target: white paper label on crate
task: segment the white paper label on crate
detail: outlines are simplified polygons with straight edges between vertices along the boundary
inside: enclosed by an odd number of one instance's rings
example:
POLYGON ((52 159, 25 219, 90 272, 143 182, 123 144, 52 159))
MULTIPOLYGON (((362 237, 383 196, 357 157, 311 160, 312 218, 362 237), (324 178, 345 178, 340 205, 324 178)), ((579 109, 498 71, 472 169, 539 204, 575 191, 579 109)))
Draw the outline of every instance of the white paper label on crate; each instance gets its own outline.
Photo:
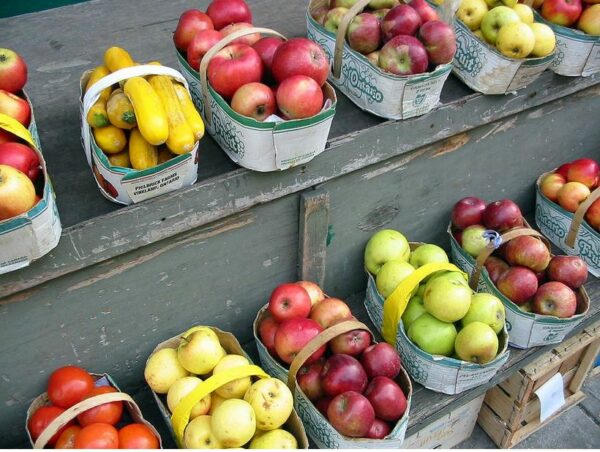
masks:
POLYGON ((547 382, 535 391, 535 393, 538 397, 540 401, 540 422, 544 422, 548 418, 558 411, 565 403, 562 374, 558 372, 547 382))

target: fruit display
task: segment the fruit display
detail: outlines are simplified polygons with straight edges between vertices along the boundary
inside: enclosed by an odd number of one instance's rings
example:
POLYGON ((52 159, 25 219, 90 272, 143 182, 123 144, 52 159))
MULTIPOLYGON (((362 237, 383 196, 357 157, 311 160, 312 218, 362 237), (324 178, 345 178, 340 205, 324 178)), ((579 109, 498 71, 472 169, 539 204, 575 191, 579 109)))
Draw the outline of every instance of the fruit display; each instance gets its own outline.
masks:
POLYGON ((580 0, 543 0, 537 7, 542 17, 549 22, 561 26, 575 28, 589 35, 596 36, 600 36, 600 6, 596 5, 594 1, 580 0))
POLYGON ((288 382, 294 382, 301 391, 301 396, 311 403, 312 414, 300 412, 309 434, 322 447, 328 447, 332 444, 344 445, 328 439, 314 437, 317 423, 337 433, 341 441, 351 442, 355 439, 386 440, 397 442, 403 440, 397 436, 408 416, 410 389, 402 375, 401 358, 390 344, 373 342, 371 333, 366 326, 355 319, 348 305, 342 300, 326 296, 317 284, 305 280, 294 283, 284 283, 274 289, 267 304, 258 314, 255 323, 255 335, 261 361, 268 368, 273 368, 280 378, 285 379, 289 369, 288 382))
POLYGON ((293 408, 293 397, 289 388, 279 379, 269 377, 261 368, 252 364, 237 341, 231 334, 206 326, 195 326, 180 335, 158 345, 147 361, 144 373, 145 380, 155 394, 157 402, 167 422, 171 423, 177 444, 184 448, 267 448, 271 449, 292 448, 307 448, 307 440, 302 426, 293 408))
POLYGON ((49 377, 46 392, 34 400, 27 413, 27 431, 32 445, 38 448, 48 447, 58 449, 72 448, 81 449, 157 449, 161 447, 160 436, 153 426, 144 420, 139 409, 131 397, 121 392, 109 375, 92 374, 77 366, 70 365, 56 369, 49 377), (61 415, 61 420, 55 420, 61 415))

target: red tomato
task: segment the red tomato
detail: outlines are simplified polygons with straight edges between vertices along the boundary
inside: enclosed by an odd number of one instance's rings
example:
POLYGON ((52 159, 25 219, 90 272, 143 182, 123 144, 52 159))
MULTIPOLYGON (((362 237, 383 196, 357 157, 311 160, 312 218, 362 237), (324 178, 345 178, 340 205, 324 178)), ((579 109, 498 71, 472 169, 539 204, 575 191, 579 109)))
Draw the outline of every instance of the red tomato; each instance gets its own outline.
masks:
MULTIPOLYGON (((30 418, 28 422, 28 429, 34 442, 38 438, 48 425, 57 417, 65 411, 64 409, 54 406, 44 406, 37 409, 30 418)), ((47 444, 50 445, 54 445, 61 434, 72 422, 70 422, 54 435, 47 444)))
POLYGON ((75 436, 74 449, 117 449, 119 444, 118 430, 111 424, 95 423, 85 427, 75 436))
POLYGON ((88 372, 81 368, 76 366, 65 366, 54 371, 51 375, 48 382, 48 397, 53 404, 62 408, 69 408, 83 399, 94 387, 94 381, 92 377, 88 372))
POLYGON ((119 449, 159 449, 159 443, 158 439, 152 430, 147 425, 136 423, 132 423, 120 429, 118 433, 119 439, 119 449))
MULTIPOLYGON (((81 426, 86 426, 95 423, 105 423, 113 425, 117 424, 121 418, 123 410, 123 403, 119 401, 115 402, 106 403, 86 411, 78 415, 77 419, 81 426)), ((118 392, 115 388, 108 386, 94 387, 84 398, 85 399, 102 394, 118 392)))
POLYGON ((74 447, 75 438, 82 428, 77 425, 72 425, 64 430, 56 442, 55 449, 73 449, 74 447))

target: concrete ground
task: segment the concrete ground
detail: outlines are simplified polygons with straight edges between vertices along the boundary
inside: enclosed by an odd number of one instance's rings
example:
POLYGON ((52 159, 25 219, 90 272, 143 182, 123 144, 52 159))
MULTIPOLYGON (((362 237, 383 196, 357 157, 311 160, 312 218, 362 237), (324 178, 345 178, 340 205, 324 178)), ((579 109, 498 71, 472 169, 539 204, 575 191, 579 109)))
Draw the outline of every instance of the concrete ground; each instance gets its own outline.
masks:
MULTIPOLYGON (((588 379, 583 388, 586 398, 578 405, 572 408, 527 438, 515 447, 529 449, 600 449, 600 373, 594 377, 588 379)), ((457 446, 457 448, 472 449, 488 449, 497 447, 482 429, 476 425, 471 437, 457 446)))

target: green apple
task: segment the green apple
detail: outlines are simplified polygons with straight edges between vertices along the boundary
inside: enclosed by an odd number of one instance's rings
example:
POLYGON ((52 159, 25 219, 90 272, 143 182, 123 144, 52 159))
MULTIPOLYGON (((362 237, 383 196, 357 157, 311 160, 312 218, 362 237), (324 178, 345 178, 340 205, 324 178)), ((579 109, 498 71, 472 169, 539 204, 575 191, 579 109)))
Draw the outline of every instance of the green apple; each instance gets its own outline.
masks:
POLYGON ((418 296, 421 298, 423 298, 424 293, 426 284, 422 282, 418 287, 414 295, 414 296, 418 296))
POLYGON ((482 20, 484 16, 488 11, 488 6, 485 0, 462 0, 458 9, 455 15, 472 31, 479 29, 482 20))
POLYGON ((423 298, 426 311, 443 322, 454 322, 463 318, 467 313, 471 303, 472 291, 464 281, 460 281, 456 276, 456 272, 449 272, 429 281, 426 286, 423 298))
POLYGON ((454 324, 441 321, 428 313, 424 313, 413 322, 408 331, 408 336, 419 348, 428 353, 436 355, 450 356, 454 351, 454 345, 457 334, 454 324))
POLYGON ((455 346, 456 352, 461 359, 467 361, 482 364, 492 361, 496 356, 498 352, 499 343, 497 335, 489 325, 481 322, 473 322, 463 327, 456 337, 455 346))
POLYGON ((470 256, 477 257, 480 253, 488 244, 488 239, 483 236, 483 234, 486 230, 485 226, 477 225, 473 225, 468 227, 463 230, 462 241, 462 247, 470 256))
POLYGON ((516 11, 520 18, 522 22, 530 24, 534 22, 534 18, 533 9, 529 6, 525 4, 521 3, 516 3, 512 8, 516 11))
POLYGON ((506 6, 512 8, 513 8, 516 4, 517 6, 518 0, 501 0, 501 3, 506 6))
POLYGON ((330 3, 330 8, 341 7, 343 7, 348 9, 352 7, 359 0, 332 0, 330 3))
POLYGON ((400 4, 400 0, 371 0, 368 5, 369 8, 374 10, 383 9, 390 9, 400 4))
POLYGON ((331 32, 336 33, 339 26, 343 18, 348 11, 348 8, 341 7, 337 7, 330 10, 327 14, 324 20, 324 25, 325 29, 331 32))
POLYGON ((441 247, 433 244, 425 244, 416 248, 410 255, 409 262, 415 269, 430 263, 448 263, 449 261, 447 254, 441 247))
POLYGON ((473 31, 473 34, 478 38, 483 41, 486 41, 484 36, 480 29, 476 29, 478 30, 473 31))
POLYGON ((385 263, 391 260, 400 260, 408 262, 410 253, 410 249, 408 241, 400 232, 390 229, 386 229, 377 232, 370 238, 365 248, 364 259, 365 265, 371 274, 375 275, 385 263))
POLYGON ((488 9, 492 9, 503 4, 501 0, 485 0, 486 3, 488 7, 488 9))
POLYGON ((511 23, 503 25, 500 29, 497 36, 496 47, 502 54, 511 58, 522 59, 530 55, 535 45, 535 37, 530 25, 522 22, 517 23, 511 23))
MULTIPOLYGON (((483 18, 481 24, 481 30, 487 42, 495 46, 500 29, 505 25, 512 23, 520 23, 520 17, 513 9, 506 6, 497 6, 486 13, 483 18)), ((464 242, 464 231, 463 233, 463 244, 464 242)))
POLYGON ((470 307, 466 315, 462 318, 461 323, 463 327, 474 322, 481 322, 490 326, 496 334, 501 331, 505 323, 505 308, 499 298, 487 293, 477 293, 472 296, 470 307))
POLYGON ((534 34, 535 42, 534 47, 531 53, 531 56, 536 57, 541 57, 549 55, 554 51, 556 44, 556 37, 553 30, 548 25, 535 22, 528 25, 534 34))
POLYGON ((384 264, 376 275, 376 286, 378 291, 382 296, 382 297, 387 299, 403 280, 415 271, 415 268, 410 264, 401 260, 392 260, 394 261, 389 261, 384 264))
POLYGON ((423 314, 427 312, 424 307, 422 298, 415 295, 410 299, 404 312, 401 317, 404 327, 405 331, 408 331, 413 322, 423 314))

